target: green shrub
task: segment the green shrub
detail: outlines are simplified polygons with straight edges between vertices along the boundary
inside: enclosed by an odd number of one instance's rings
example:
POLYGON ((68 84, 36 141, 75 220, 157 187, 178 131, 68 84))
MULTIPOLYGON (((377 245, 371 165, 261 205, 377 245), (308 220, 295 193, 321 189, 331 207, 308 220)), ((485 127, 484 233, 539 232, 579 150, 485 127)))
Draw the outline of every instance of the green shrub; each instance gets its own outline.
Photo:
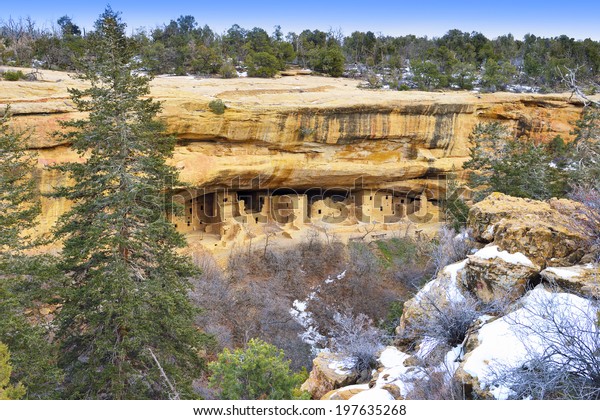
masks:
POLYGON ((394 263, 398 264, 402 264, 415 259, 417 252, 417 247, 414 240, 411 238, 406 237, 404 238, 394 238, 390 240, 384 240, 376 241, 377 246, 383 259, 382 261, 384 265, 389 266, 394 263))
POLYGON ((271 54, 266 52, 259 52, 248 57, 246 61, 248 69, 248 76, 253 77, 258 77, 269 78, 274 76, 278 71, 280 64, 277 58, 271 54))
POLYGON ((221 66, 219 72, 222 78, 237 78, 238 76, 236 69, 233 63, 229 60, 226 60, 221 66))
POLYGON ((321 73, 327 74, 334 77, 341 77, 344 71, 345 57, 343 53, 339 47, 331 47, 327 48, 323 47, 311 51, 309 60, 311 68, 321 73))
POLYGON ((24 73, 20 70, 12 71, 14 70, 8 70, 3 73, 3 75, 4 79, 8 81, 16 81, 20 80, 25 79, 25 77, 24 73))
POLYGON ((209 102, 209 107, 211 111, 218 115, 222 115, 225 111, 226 107, 222 100, 220 99, 216 99, 209 102))
POLYGON ((231 351, 226 348, 219 355, 217 361, 210 363, 209 368, 212 374, 210 378, 210 386, 220 389, 219 398, 232 400, 247 399, 270 399, 274 400, 287 399, 305 399, 306 395, 297 389, 306 378, 306 372, 295 373, 290 370, 290 361, 285 359, 283 351, 272 345, 258 339, 251 339, 248 344, 246 349, 238 349, 231 351))

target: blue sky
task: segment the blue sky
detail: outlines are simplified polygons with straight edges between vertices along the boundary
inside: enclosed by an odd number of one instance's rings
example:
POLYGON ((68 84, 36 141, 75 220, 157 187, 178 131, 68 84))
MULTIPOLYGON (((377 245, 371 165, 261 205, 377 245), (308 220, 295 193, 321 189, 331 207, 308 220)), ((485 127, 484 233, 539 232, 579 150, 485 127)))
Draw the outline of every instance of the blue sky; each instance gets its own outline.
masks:
POLYGON ((600 0, 573 0, 517 1, 513 0, 477 1, 399 0, 363 1, 290 0, 264 1, 212 0, 208 1, 156 0, 79 0, 75 1, 53 0, 3 0, 0 9, 0 20, 29 16, 39 25, 50 27, 60 16, 68 15, 79 25, 89 28, 108 3, 116 10, 121 11, 124 20, 130 29, 141 27, 151 28, 184 14, 193 15, 199 23, 208 25, 219 33, 236 23, 245 28, 262 27, 270 33, 275 25, 280 24, 284 33, 306 29, 340 29, 347 35, 356 30, 379 32, 389 35, 413 34, 417 35, 440 36, 450 29, 460 29, 464 31, 479 31, 492 38, 502 34, 511 33, 519 38, 528 33, 544 36, 556 36, 564 34, 577 39, 591 38, 600 41, 600 0))

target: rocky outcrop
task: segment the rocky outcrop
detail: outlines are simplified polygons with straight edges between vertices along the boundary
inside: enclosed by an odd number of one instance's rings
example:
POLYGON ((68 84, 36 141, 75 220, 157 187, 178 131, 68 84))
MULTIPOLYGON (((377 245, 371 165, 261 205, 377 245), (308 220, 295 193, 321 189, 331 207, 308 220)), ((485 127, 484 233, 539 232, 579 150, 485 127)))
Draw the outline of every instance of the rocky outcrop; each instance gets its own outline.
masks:
POLYGON ((550 266, 567 266, 577 263, 586 253, 586 237, 584 233, 575 228, 574 221, 583 214, 581 204, 573 201, 562 199, 552 199, 546 202, 512 197, 499 193, 493 193, 482 201, 474 205, 469 212, 468 225, 475 240, 484 243, 492 243, 501 249, 513 253, 520 252, 537 264, 543 267, 550 266))
POLYGON ((365 391, 369 389, 369 384, 362 384, 360 385, 352 385, 330 391, 321 398, 321 400, 348 400, 352 398, 360 393, 365 391))
POLYGON ((486 304, 494 302, 508 303, 516 300, 524 294, 531 281, 537 279, 541 268, 524 255, 520 253, 510 253, 500 250, 494 245, 489 245, 470 255, 466 259, 447 266, 441 271, 436 278, 428 283, 417 293, 415 297, 405 302, 397 332, 401 338, 400 342, 422 338, 424 320, 431 318, 431 313, 442 315, 444 311, 456 311, 469 300, 471 302, 477 301, 486 304))
POLYGON ((463 282, 463 278, 468 260, 464 260, 448 266, 441 270, 437 277, 433 280, 427 283, 417 294, 414 298, 410 299, 404 303, 402 314, 399 325, 396 331, 403 340, 412 340, 416 338, 415 334, 419 335, 423 332, 418 327, 415 329, 416 324, 422 323, 422 320, 427 319, 433 311, 437 311, 453 304, 460 304, 465 300, 463 282))
POLYGON ((521 297, 525 292, 527 284, 538 277, 541 268, 526 257, 522 253, 511 254, 505 251, 500 251, 496 245, 491 245, 480 250, 468 257, 465 273, 463 277, 467 289, 483 303, 490 303, 494 301, 513 301, 521 297))
POLYGON ((302 390, 310 393, 313 399, 320 399, 331 391, 350 385, 355 384, 359 377, 358 373, 353 369, 354 365, 354 361, 342 355, 330 353, 321 353, 313 360, 313 367, 308 378, 301 387, 302 390))
POLYGON ((600 299, 600 267, 591 263, 586 265, 579 265, 568 267, 551 267, 546 269, 541 272, 542 279, 552 286, 557 286, 559 289, 580 295, 590 296, 596 299, 600 299))
MULTIPOLYGON (((597 350, 600 346, 600 336, 598 332, 598 300, 600 296, 600 270, 597 264, 557 266, 558 262, 577 261, 585 254, 585 237, 572 222, 582 216, 580 204, 567 200, 550 200, 546 202, 520 199, 494 193, 485 200, 475 205, 468 216, 473 238, 485 245, 463 260, 447 266, 411 299, 405 302, 395 347, 387 347, 379 357, 379 366, 368 388, 355 395, 346 390, 328 395, 366 400, 370 395, 396 399, 429 397, 491 399, 564 397, 570 390, 558 388, 572 379, 565 377, 557 382, 556 372, 569 372, 597 365, 597 350), (457 317, 466 322, 457 341, 444 334, 457 317)), ((571 384, 577 390, 583 381, 571 384)), ((598 388, 591 384, 594 393, 598 388)))
MULTIPOLYGON (((190 185, 210 191, 219 188, 255 187, 259 189, 360 188, 376 189, 392 188, 402 193, 417 195, 428 189, 432 200, 445 192, 445 186, 438 176, 459 169, 468 157, 468 136, 475 124, 484 121, 502 121, 518 133, 545 141, 557 135, 570 139, 571 122, 577 120, 583 107, 565 95, 532 95, 502 93, 477 95, 467 92, 400 92, 360 90, 352 80, 307 76, 293 76, 274 80, 244 78, 231 80, 197 79, 190 77, 160 77, 153 80, 151 96, 163 102, 162 118, 168 130, 179 139, 172 161, 181 171, 181 179, 190 185), (222 116, 211 112, 207 104, 213 99, 221 99, 227 107, 222 116)), ((80 159, 66 144, 58 144, 49 134, 60 128, 59 121, 79 117, 69 99, 67 88, 81 87, 81 82, 64 73, 42 71, 42 80, 37 82, 0 82, 0 104, 11 104, 17 126, 32 128, 30 144, 38 153, 40 170, 52 164, 80 159)), ((43 200, 42 229, 47 230, 68 205, 60 200, 43 200)), ((40 175, 40 190, 48 191, 66 181, 56 174, 45 172, 40 175)))
MULTIPOLYGON (((455 374, 455 378, 465 385, 475 398, 492 399, 501 399, 514 398, 518 389, 528 392, 528 387, 532 392, 541 383, 527 384, 527 374, 532 360, 551 359, 553 368, 565 370, 574 369, 582 363, 595 362, 595 357, 590 350, 599 345, 597 328, 598 310, 596 305, 590 300, 568 293, 558 293, 547 290, 543 285, 539 285, 519 301, 519 305, 514 307, 508 314, 499 318, 482 317, 472 329, 472 333, 464 345, 464 357, 455 374)), ((547 378, 545 392, 551 397, 552 387, 557 385, 547 378)), ((517 395, 520 399, 525 396, 517 395)))

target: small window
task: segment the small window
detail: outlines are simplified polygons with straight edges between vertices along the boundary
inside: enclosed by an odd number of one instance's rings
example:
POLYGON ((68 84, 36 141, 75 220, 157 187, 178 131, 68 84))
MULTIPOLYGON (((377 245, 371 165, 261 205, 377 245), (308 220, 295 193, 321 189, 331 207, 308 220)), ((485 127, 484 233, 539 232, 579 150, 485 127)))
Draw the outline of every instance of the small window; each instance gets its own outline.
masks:
POLYGON ((187 221, 187 226, 190 227, 191 226, 191 222, 189 221, 187 221))
POLYGON ((380 206, 380 211, 383 211, 383 206, 380 206))
POLYGON ((370 198, 371 202, 373 198, 371 195, 370 198))
POLYGON ((200 208, 202 210, 204 210, 204 206, 202 204, 200 208))
POLYGON ((388 194, 387 196, 386 194, 385 199, 388 200, 389 198, 388 194))
POLYGON ((259 222, 259 218, 257 216, 255 219, 256 224, 257 223, 259 222))
POLYGON ((228 199, 226 196, 223 200, 223 202, 227 202, 228 200, 228 199))
POLYGON ((318 214, 322 214, 322 210, 320 208, 318 211, 318 214))
POLYGON ((192 208, 189 208, 189 213, 192 214, 192 208))

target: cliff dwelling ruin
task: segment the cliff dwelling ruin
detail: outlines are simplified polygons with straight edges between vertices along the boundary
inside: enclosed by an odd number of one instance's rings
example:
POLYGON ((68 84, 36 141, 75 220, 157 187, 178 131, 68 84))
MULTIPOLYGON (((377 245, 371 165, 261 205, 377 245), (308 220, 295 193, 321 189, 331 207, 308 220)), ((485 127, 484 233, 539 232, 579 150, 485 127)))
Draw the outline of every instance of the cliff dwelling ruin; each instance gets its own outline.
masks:
POLYGON ((433 200, 426 189, 418 194, 389 190, 364 190, 311 188, 307 190, 298 191, 289 189, 263 190, 231 190, 225 189, 208 192, 202 189, 188 189, 179 191, 174 197, 177 209, 172 212, 170 218, 180 233, 200 232, 225 241, 232 240, 243 231, 252 234, 262 234, 266 226, 277 226, 284 230, 298 230, 309 224, 327 224, 341 226, 368 224, 388 225, 406 221, 428 222, 438 220, 439 208, 437 200, 433 200))

